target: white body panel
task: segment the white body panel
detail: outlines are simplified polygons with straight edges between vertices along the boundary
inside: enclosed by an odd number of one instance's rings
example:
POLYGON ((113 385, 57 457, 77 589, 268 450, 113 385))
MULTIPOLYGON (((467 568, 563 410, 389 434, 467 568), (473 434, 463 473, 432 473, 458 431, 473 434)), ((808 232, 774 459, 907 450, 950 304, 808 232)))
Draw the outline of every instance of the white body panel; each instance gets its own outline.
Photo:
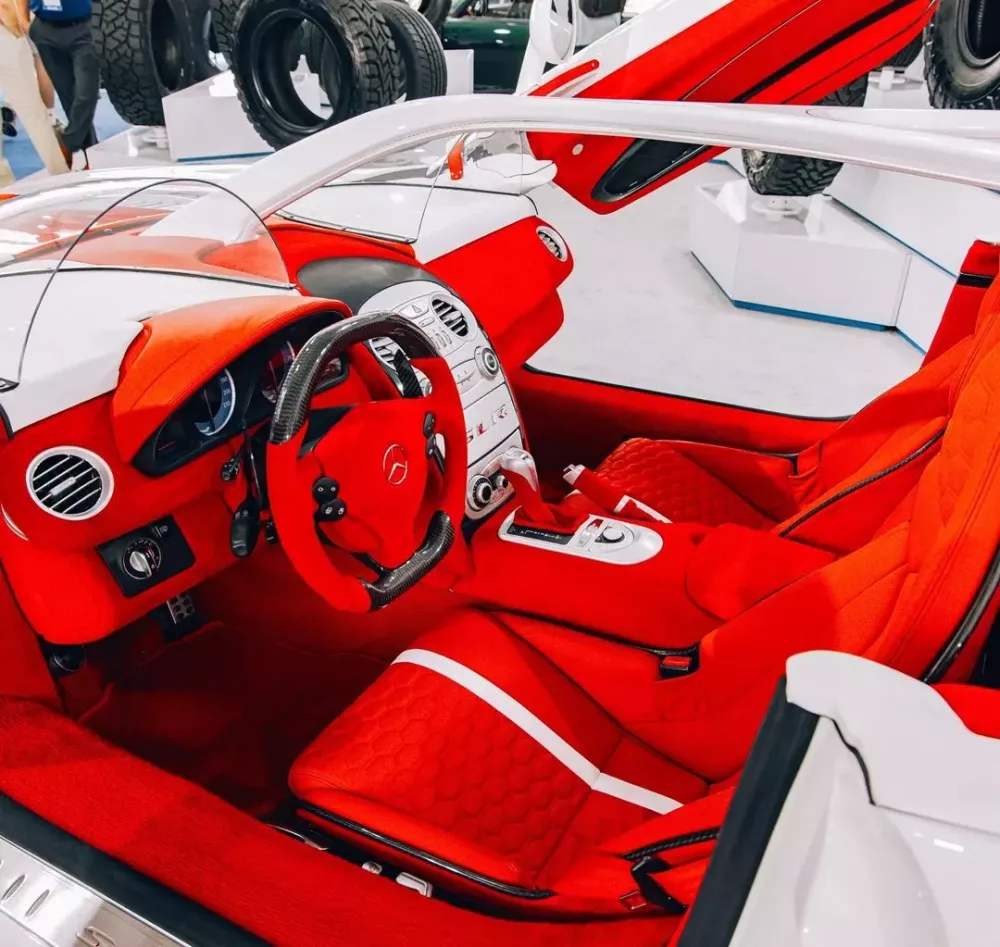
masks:
MULTIPOLYGON (((33 324, 24 359, 20 385, 0 396, 0 402, 14 431, 115 389, 122 357, 140 329, 142 321, 155 313, 216 300, 296 291, 228 280, 139 270, 118 270, 75 266, 59 272, 43 301, 42 311, 33 324)), ((2 277, 0 284, 4 300, 4 321, 16 315, 17 321, 8 322, 0 355, 0 377, 18 378, 17 362, 23 336, 49 272, 2 277)))
POLYGON ((1000 903, 993 886, 1000 867, 1000 741, 973 734, 937 693, 922 683, 887 668, 853 656, 823 652, 794 656, 788 663, 787 700, 821 717, 771 837, 731 943, 733 947, 842 947, 846 944, 886 947, 992 947, 1000 931, 1000 903))

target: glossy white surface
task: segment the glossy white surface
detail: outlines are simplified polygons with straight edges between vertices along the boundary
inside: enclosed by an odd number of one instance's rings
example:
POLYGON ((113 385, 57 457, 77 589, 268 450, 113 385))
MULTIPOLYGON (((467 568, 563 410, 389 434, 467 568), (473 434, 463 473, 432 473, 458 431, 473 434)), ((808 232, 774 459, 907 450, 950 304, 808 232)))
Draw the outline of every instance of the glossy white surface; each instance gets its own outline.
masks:
MULTIPOLYGON (((116 388, 121 360, 144 320, 155 313, 213 300, 294 292, 238 282, 147 271, 76 267, 62 270, 45 296, 43 311, 35 321, 25 353, 19 386, 0 395, 0 401, 14 431, 116 388)), ((4 304, 0 317, 0 357, 10 356, 0 366, 0 377, 17 377, 16 363, 27 326, 48 274, 26 274, 0 278, 4 304)))
MULTIPOLYGON (((416 100, 362 114, 337 127, 312 136, 250 166, 231 180, 231 187, 264 218, 330 180, 396 151, 447 136, 472 131, 513 130, 559 131, 679 140, 729 147, 746 147, 857 162, 866 166, 909 169, 943 179, 1000 188, 1000 142, 959 137, 955 130, 973 127, 991 138, 1000 137, 1000 115, 979 112, 976 119, 951 120, 953 113, 893 110, 870 110, 553 98, 548 97, 475 95, 416 100), (908 130, 899 116, 912 115, 923 117, 933 113, 948 117, 933 127, 949 125, 951 134, 908 130)), ((181 211, 174 225, 189 233, 194 225, 217 237, 227 222, 200 216, 197 203, 181 211)), ((162 233, 168 233, 169 220, 157 225, 162 233)))
POLYGON ((750 307, 776 308, 802 314, 889 326, 895 325, 910 256, 900 246, 824 196, 770 200, 754 193, 744 178, 695 189, 690 218, 690 246, 693 253, 731 300, 750 307))
POLYGON ((663 548, 663 539, 657 532, 635 523, 618 521, 605 515, 590 515, 566 543, 552 542, 514 531, 516 510, 509 514, 501 525, 498 534, 501 540, 546 551, 556 555, 566 555, 600 561, 619 566, 629 566, 647 561, 657 555, 663 548), (611 542, 611 534, 621 539, 611 542))
POLYGON ((320 188, 289 206, 285 212, 297 219, 345 230, 412 243, 418 261, 427 262, 533 214, 534 206, 528 198, 509 194, 386 183, 337 184, 320 188))

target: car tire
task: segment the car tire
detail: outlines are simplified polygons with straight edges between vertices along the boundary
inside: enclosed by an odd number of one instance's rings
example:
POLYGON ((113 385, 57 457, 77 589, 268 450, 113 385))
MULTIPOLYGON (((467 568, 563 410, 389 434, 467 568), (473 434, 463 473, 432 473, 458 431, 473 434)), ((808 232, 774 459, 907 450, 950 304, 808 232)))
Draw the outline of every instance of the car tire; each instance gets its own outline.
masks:
POLYGON ((398 0, 374 0, 376 8, 386 21, 402 62, 402 78, 400 92, 409 100, 444 95, 447 90, 447 68, 441 38, 427 19, 409 5, 398 0))
POLYGON ((924 36, 922 30, 911 42, 896 54, 888 59, 883 65, 883 67, 890 67, 899 70, 904 70, 914 63, 920 55, 924 44, 924 36))
MULTIPOLYGON (((842 167, 842 163, 822 159, 776 154, 753 150, 743 150, 743 163, 749 184, 757 194, 772 196, 808 196, 819 193, 831 185, 842 167)), ((828 105, 860 107, 864 105, 868 84, 867 74, 822 100, 819 104, 828 105)))
POLYGON ((435 30, 440 30, 450 12, 451 6, 451 0, 411 0, 400 0, 403 4, 420 13, 431 23, 435 30))
POLYGON ((189 0, 188 15, 193 46, 192 50, 194 73, 194 81, 198 82, 216 75, 219 71, 212 60, 211 55, 217 42, 214 36, 213 15, 211 0, 189 0))
POLYGON ((135 125, 164 125, 162 98, 191 84, 195 76, 194 52, 189 17, 182 0, 94 0, 92 18, 94 37, 101 66, 102 83, 114 108, 125 121, 135 125))
POLYGON ((1000 10, 993 0, 941 0, 937 13, 927 28, 927 40, 925 62, 925 76, 931 103, 937 109, 1000 109, 1000 10))
POLYGON ((386 21, 368 0, 245 0, 237 16, 230 55, 231 66, 238 94, 246 115, 262 138, 274 148, 281 148, 357 114, 394 103, 401 86, 401 60, 386 21), (287 30, 301 30, 303 21, 313 24, 322 39, 320 82, 330 101, 331 114, 323 118, 313 113, 298 97, 284 58, 287 53, 287 30))

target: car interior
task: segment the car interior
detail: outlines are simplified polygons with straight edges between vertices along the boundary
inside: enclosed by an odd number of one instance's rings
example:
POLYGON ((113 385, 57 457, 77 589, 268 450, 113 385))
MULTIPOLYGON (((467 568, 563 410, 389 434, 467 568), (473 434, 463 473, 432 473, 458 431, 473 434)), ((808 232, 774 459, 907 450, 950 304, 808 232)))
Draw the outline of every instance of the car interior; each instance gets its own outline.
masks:
MULTIPOLYGON (((273 217, 266 229, 297 292, 252 295, 151 314, 127 349, 114 388, 0 438, 0 792, 81 841, 266 940, 332 944, 329 934, 457 943, 528 942, 662 943, 681 934, 759 728, 791 654, 821 648, 865 656, 932 683, 974 680, 994 616, 1000 537, 1000 292, 996 246, 972 246, 922 368, 852 417, 835 421, 778 415, 543 373, 526 364, 564 321, 558 290, 574 266, 570 247, 546 221, 530 216, 423 264, 408 245, 273 217), (488 260, 517 257, 517 287, 488 260)), ((73 246, 74 262, 99 267, 111 256, 154 268, 189 246, 136 247, 153 216, 94 228, 73 246)), ((197 249, 203 273, 233 267, 232 247, 197 249)))

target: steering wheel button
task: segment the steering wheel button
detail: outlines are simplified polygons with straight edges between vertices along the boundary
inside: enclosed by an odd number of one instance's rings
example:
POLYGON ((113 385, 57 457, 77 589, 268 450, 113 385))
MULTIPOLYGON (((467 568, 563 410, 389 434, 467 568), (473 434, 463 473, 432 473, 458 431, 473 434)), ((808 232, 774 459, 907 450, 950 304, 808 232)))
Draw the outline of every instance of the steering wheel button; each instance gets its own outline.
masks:
POLYGON ((327 477, 322 477, 317 479, 314 483, 312 492, 314 500, 319 504, 326 502, 337 497, 339 490, 339 483, 334 479, 327 477))

